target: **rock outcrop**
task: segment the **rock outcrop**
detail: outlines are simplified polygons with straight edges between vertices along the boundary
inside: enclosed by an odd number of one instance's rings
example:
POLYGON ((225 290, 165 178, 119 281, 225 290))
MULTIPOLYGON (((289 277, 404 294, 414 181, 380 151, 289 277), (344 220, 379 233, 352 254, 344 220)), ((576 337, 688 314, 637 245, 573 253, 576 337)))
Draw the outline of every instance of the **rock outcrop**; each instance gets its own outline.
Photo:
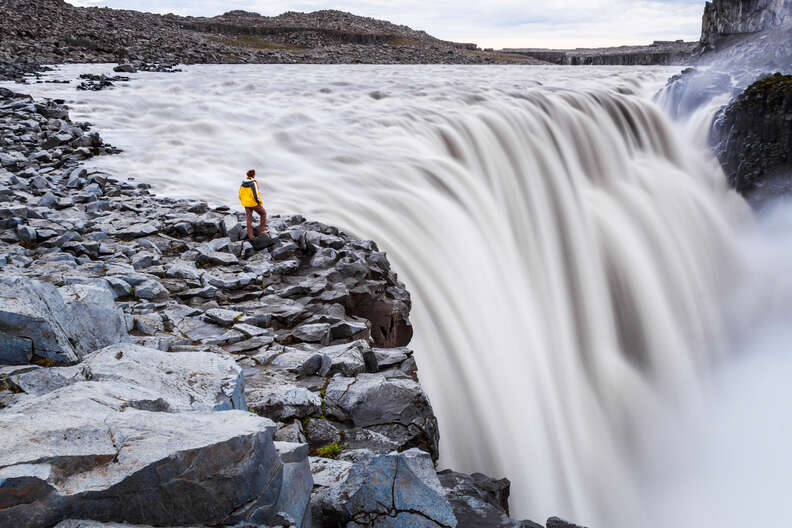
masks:
POLYGON ((569 65, 675 65, 688 64, 700 45, 696 42, 679 41, 656 41, 650 45, 644 46, 623 46, 603 48, 551 49, 536 48, 532 49, 520 48, 507 48, 502 51, 509 53, 522 55, 554 64, 569 65))
POLYGON ((792 22, 792 0, 714 0, 706 3, 702 21, 701 44, 711 49, 715 48, 721 40, 728 36, 755 33, 766 30, 792 22))
POLYGON ((760 204, 770 199, 789 195, 792 191, 792 76, 778 73, 756 81, 719 113, 714 122, 711 134, 711 143, 731 184, 754 204, 760 204))

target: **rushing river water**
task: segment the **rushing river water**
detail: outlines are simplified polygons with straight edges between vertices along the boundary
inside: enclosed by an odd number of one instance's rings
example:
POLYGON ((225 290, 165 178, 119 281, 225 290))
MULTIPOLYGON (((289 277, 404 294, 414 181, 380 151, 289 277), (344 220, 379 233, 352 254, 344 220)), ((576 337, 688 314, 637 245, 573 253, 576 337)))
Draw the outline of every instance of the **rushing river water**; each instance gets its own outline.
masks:
MULTIPOLYGON (((76 92, 73 85, 32 85, 31 93, 67 99, 74 119, 92 121, 106 140, 125 150, 124 154, 93 160, 92 165, 153 184, 157 193, 201 198, 235 207, 238 184, 247 168, 256 168, 270 212, 298 212, 379 242, 413 295, 414 342, 421 378, 441 424, 441 465, 468 472, 478 471, 512 480, 512 515, 541 520, 556 513, 596 528, 652 526, 787 526, 792 518, 786 498, 792 467, 788 379, 792 367, 784 321, 792 306, 789 241, 792 217, 782 206, 757 221, 741 198, 728 189, 721 170, 703 145, 713 105, 686 122, 673 124, 650 98, 678 68, 323 66, 193 66, 178 74, 137 74, 134 81, 99 93, 76 92)), ((110 72, 109 66, 65 66, 49 77, 73 79, 81 72, 110 72)))

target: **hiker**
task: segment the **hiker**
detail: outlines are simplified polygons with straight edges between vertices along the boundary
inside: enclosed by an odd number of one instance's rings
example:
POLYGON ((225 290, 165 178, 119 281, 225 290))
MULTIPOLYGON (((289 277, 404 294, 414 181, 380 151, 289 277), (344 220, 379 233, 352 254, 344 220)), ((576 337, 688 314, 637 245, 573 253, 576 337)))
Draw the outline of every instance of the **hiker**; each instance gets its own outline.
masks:
POLYGON ((248 239, 252 240, 255 238, 252 224, 254 211, 260 215, 260 235, 268 234, 267 223, 267 215, 265 210, 262 205, 261 195, 259 189, 258 184, 255 178, 256 172, 252 169, 247 172, 247 179, 242 182, 239 192, 239 197, 241 204, 245 207, 247 223, 247 231, 248 239))

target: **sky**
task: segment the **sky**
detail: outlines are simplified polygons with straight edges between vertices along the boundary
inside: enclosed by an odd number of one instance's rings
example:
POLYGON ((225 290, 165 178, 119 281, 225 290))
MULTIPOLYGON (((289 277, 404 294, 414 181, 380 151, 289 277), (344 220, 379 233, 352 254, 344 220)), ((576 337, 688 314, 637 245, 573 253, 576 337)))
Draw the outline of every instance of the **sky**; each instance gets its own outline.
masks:
POLYGON ((699 40, 704 0, 492 0, 486 2, 461 2, 449 0, 293 0, 66 0, 76 6, 102 6, 151 12, 198 16, 214 16, 237 8, 272 16, 287 11, 313 11, 323 9, 336 9, 385 20, 423 30, 439 38, 461 42, 476 42, 481 48, 528 47, 572 48, 651 43, 655 40, 699 40))

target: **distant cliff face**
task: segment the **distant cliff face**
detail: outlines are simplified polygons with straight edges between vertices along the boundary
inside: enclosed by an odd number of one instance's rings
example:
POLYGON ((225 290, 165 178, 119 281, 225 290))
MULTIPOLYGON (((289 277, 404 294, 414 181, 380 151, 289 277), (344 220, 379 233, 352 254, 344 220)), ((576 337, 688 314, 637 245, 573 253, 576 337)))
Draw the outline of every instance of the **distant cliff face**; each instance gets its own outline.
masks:
POLYGON ((706 3, 702 24, 702 32, 701 41, 704 46, 713 47, 722 36, 746 33, 753 33, 769 29, 788 22, 792 22, 792 0, 714 0, 706 3))

